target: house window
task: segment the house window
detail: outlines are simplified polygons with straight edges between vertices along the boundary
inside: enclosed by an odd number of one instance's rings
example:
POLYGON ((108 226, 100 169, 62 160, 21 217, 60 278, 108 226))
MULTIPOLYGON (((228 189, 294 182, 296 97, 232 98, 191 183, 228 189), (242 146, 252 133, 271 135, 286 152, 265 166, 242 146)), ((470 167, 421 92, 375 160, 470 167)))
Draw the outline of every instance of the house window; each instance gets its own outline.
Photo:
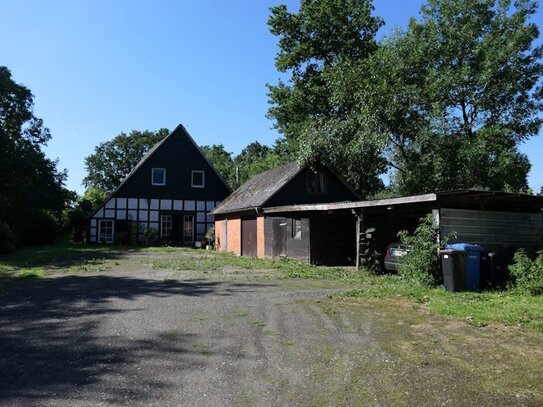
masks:
POLYGON ((204 188, 205 182, 205 172, 203 171, 199 171, 193 170, 192 173, 191 186, 194 188, 204 188))
POLYGON ((302 226, 301 219, 292 219, 292 238, 297 240, 301 240, 302 238, 302 226))
POLYGON ((152 168, 152 185, 157 185, 162 186, 166 184, 166 169, 162 168, 152 168))
POLYGON ((113 243, 113 236, 114 238, 113 231, 114 227, 113 224, 113 220, 107 219, 101 219, 100 221, 99 219, 98 232, 98 242, 101 243, 113 243))
POLYGON ((172 228, 172 216, 170 215, 162 215, 161 217, 161 221, 160 234, 162 238, 168 238, 171 236, 172 228))
POLYGON ((315 172, 309 171, 307 174, 307 192, 313 194, 321 194, 326 192, 326 174, 321 171, 315 172))

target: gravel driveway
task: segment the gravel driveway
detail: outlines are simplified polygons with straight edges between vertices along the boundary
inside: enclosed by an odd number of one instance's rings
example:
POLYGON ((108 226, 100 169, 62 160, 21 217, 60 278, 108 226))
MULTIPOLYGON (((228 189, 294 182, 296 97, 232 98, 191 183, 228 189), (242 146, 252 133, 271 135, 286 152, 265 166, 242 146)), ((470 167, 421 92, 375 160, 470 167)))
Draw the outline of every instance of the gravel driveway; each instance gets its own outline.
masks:
POLYGON ((333 290, 324 288, 301 288, 286 281, 215 281, 208 279, 169 280, 168 273, 142 269, 125 273, 107 272, 102 274, 62 275, 12 284, 0 297, 0 405, 84 406, 107 405, 174 406, 419 405, 530 405, 527 399, 510 394, 492 395, 469 383, 473 378, 448 366, 402 358, 394 353, 387 327, 391 326, 391 314, 327 298, 333 290))

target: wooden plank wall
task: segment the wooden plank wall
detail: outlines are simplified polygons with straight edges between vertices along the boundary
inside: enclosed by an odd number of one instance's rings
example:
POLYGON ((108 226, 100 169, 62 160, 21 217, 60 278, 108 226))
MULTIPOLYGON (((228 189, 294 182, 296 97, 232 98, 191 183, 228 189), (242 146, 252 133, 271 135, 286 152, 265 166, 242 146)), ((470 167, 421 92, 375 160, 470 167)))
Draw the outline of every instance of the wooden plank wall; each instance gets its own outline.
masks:
POLYGON ((440 208, 440 232, 442 237, 454 232, 458 235, 456 241, 479 244, 489 249, 498 250, 513 250, 520 247, 543 247, 543 217, 541 213, 537 214, 456 209, 440 208))

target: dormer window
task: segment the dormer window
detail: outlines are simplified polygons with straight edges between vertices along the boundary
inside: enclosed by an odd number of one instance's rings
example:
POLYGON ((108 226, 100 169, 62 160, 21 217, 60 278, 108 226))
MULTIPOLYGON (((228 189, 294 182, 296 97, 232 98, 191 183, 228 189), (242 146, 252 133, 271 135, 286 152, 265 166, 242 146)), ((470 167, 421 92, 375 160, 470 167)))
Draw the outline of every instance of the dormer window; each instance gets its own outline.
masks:
POLYGON ((162 168, 152 168, 152 185, 162 186, 166 185, 166 169, 162 168))
POLYGON ((311 194, 321 194, 326 193, 326 174, 321 171, 314 172, 310 170, 307 174, 307 192, 311 194))
POLYGON ((191 181, 191 186, 194 188, 204 188, 205 184, 205 173, 206 172, 202 171, 193 170, 192 172, 191 181))

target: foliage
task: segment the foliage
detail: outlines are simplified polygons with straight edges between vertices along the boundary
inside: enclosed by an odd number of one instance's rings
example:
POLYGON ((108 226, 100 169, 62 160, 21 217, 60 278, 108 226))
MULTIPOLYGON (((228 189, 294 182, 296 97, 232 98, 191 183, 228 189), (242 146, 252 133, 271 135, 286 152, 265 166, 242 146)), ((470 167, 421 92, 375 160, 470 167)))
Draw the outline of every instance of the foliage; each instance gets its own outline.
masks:
POLYGON ((380 271, 380 260, 381 256, 375 248, 376 244, 375 237, 375 228, 369 228, 363 232, 363 238, 361 244, 361 250, 360 254, 361 258, 361 266, 367 270, 375 273, 380 271))
POLYGON ((14 235, 25 244, 40 244, 49 241, 55 237, 55 232, 61 221, 61 213, 70 201, 74 199, 74 194, 63 187, 67 172, 57 170, 57 162, 47 158, 41 148, 51 139, 50 131, 43 126, 43 121, 33 115, 33 96, 29 89, 14 82, 8 69, 0 66, 0 220, 9 226, 14 235))
MULTIPOLYGON (((332 18, 324 18, 334 5, 347 2, 302 2, 299 14, 288 14, 285 8, 272 9, 271 25, 273 33, 280 36, 280 49, 276 65, 281 72, 292 71, 290 85, 282 84, 270 88, 270 115, 290 143, 295 137, 302 162, 320 160, 335 168, 365 196, 373 194, 382 187, 377 175, 392 170, 392 187, 401 195, 470 188, 526 192, 530 162, 518 149, 521 143, 538 134, 542 121, 540 114, 543 110, 542 62, 543 47, 534 45, 539 33, 537 26, 529 21, 538 8, 533 1, 487 0, 429 0, 422 8, 420 20, 412 19, 406 32, 399 31, 376 46, 370 35, 364 38, 374 45, 354 58, 340 45, 328 42, 325 33, 338 31, 337 41, 345 42, 343 27, 336 22, 351 22, 345 16, 354 11, 346 6, 332 18), (329 51, 328 46, 337 48, 326 61, 319 56, 320 47, 329 51)), ((378 28, 378 19, 365 15, 369 27, 378 28)))
POLYGON ((534 295, 543 295, 543 250, 540 250, 534 260, 529 257, 524 249, 519 249, 514 255, 513 263, 508 268, 509 271, 514 278, 514 286, 517 291, 534 295))
POLYGON ((8 224, 4 222, 0 221, 0 254, 11 253, 16 249, 17 245, 17 239, 8 224))
POLYGON ((165 138, 169 133, 168 129, 163 128, 157 131, 140 131, 134 130, 127 134, 123 132, 111 140, 106 142, 100 143, 95 149, 94 153, 85 158, 85 165, 87 174, 83 181, 85 188, 95 188, 107 192, 111 192, 115 189, 137 164, 141 159, 149 150, 154 145, 165 138))
POLYGON ((222 144, 218 145, 202 146, 201 150, 229 185, 233 189, 237 188, 253 176, 260 173, 276 167, 285 163, 289 159, 285 151, 282 151, 280 146, 269 147, 256 141, 247 145, 240 153, 232 158, 232 153, 227 152, 222 144), (236 182, 236 167, 239 172, 239 185, 236 182))
POLYGON ((538 133, 542 121, 538 114, 543 111, 541 99, 543 92, 539 83, 543 70, 541 62, 542 48, 533 45, 539 34, 536 26, 528 20, 536 11, 536 3, 521 1, 512 6, 510 1, 486 0, 430 0, 423 8, 421 21, 411 20, 407 32, 398 32, 383 43, 379 50, 363 61, 338 67, 332 79, 339 99, 356 99, 356 108, 350 112, 346 121, 354 122, 374 143, 388 166, 394 170, 392 181, 398 192, 404 195, 437 191, 472 188, 511 191, 526 191, 530 165, 525 155, 519 152, 518 145, 538 133))
POLYGON ((207 240, 209 246, 210 245, 214 245, 215 239, 215 226, 211 226, 207 231, 205 235, 205 239, 207 240))
POLYGON ((372 16, 373 7, 370 0, 326 0, 322 1, 302 0, 298 13, 289 13, 285 4, 273 7, 268 22, 271 33, 279 37, 279 51, 276 58, 276 68, 283 73, 291 73, 288 83, 281 81, 276 85, 268 85, 270 108, 267 115, 274 120, 276 128, 285 136, 288 148, 301 162, 310 164, 323 163, 337 170, 360 192, 365 195, 383 187, 377 176, 384 172, 385 167, 376 153, 378 146, 361 137, 356 126, 345 120, 354 102, 349 98, 340 99, 332 92, 333 88, 330 77, 336 68, 348 62, 364 60, 377 49, 375 34, 383 23, 380 18, 372 16))
POLYGON ((226 151, 223 145, 224 144, 214 145, 208 146, 201 146, 201 151, 212 164, 225 181, 230 187, 235 187, 235 166, 232 157, 232 153, 226 151))
POLYGON ((97 187, 91 187, 86 189, 83 195, 79 200, 80 205, 84 201, 89 201, 91 205, 92 210, 98 209, 106 200, 108 196, 107 192, 97 187))
POLYGON ((241 185, 253 176, 260 173, 284 164, 286 157, 279 154, 277 147, 271 147, 261 144, 257 141, 254 142, 249 143, 234 160, 235 164, 239 169, 239 184, 241 185))
POLYGON ((85 238, 85 235, 88 224, 88 220, 93 208, 90 201, 82 198, 81 197, 75 205, 65 210, 63 214, 64 222, 64 227, 71 235, 74 242, 83 242, 85 238))
POLYGON ((407 281, 424 286, 434 286, 440 281, 439 268, 439 258, 438 251, 440 247, 438 240, 438 228, 434 223, 432 215, 430 214, 425 217, 421 218, 418 226, 412 235, 408 234, 407 231, 401 231, 398 235, 402 244, 409 246, 410 250, 407 254, 400 258, 398 269, 400 276, 407 281))

